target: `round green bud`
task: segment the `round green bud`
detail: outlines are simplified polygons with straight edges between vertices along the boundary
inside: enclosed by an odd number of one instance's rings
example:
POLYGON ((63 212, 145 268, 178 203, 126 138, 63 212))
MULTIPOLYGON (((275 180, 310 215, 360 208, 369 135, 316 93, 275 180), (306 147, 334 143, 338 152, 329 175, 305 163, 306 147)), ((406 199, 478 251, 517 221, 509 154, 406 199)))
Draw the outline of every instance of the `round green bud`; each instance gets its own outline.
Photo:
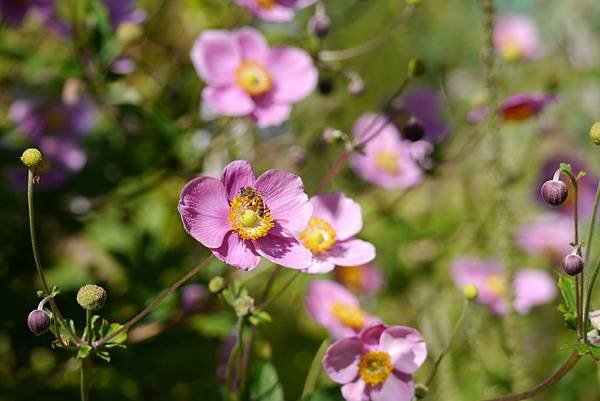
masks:
POLYGON ((424 384, 418 383, 415 386, 415 396, 418 400, 419 399, 425 398, 429 391, 429 387, 424 384))
POLYGON ((83 309, 91 311, 99 311, 104 305, 106 301, 107 295, 105 289, 99 286, 95 285, 86 285, 81 287, 77 294, 77 302, 83 309))
POLYGON ((233 307, 238 317, 244 317, 248 315, 254 311, 254 299, 247 295, 242 295, 238 298, 233 301, 233 307))
POLYGON ((473 284, 467 284, 463 289, 463 293, 466 298, 470 300, 475 300, 478 296, 478 288, 473 284))
POLYGON ((589 132, 589 134, 590 138, 595 145, 600 145, 600 122, 595 122, 592 126, 589 132))
POLYGON ((23 153, 20 159, 29 169, 33 169, 41 163, 42 159, 42 153, 36 148, 27 148, 23 153))
POLYGON ((416 77, 421 76, 425 73, 426 69, 425 65, 421 60, 417 59, 411 59, 408 64, 408 73, 410 77, 416 77))
POLYGON ((219 293, 224 289, 226 285, 225 280, 222 276, 214 276, 210 281, 208 287, 210 292, 215 293, 219 293))

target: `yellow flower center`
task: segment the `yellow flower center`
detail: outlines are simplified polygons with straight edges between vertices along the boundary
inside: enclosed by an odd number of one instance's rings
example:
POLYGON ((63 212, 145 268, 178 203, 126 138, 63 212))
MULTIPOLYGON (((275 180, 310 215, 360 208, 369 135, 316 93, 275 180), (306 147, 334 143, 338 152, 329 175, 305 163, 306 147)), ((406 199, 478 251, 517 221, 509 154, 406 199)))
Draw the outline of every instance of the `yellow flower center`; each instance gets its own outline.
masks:
POLYGON ((314 254, 318 254, 327 251, 333 246, 336 241, 336 233, 332 226, 324 220, 313 216, 309 222, 307 228, 299 234, 299 237, 307 249, 308 249, 314 254))
POLYGON ((265 9, 267 10, 272 8, 275 4, 275 0, 257 0, 257 4, 260 8, 265 9))
POLYGON ((504 60, 508 62, 513 62, 519 60, 522 56, 522 52, 521 48, 517 42, 512 41, 507 43, 503 46, 501 50, 501 54, 504 60))
POLYGON ((269 73, 260 63, 253 61, 243 61, 237 68, 235 72, 235 78, 237 83, 244 91, 253 96, 261 95, 271 89, 272 85, 271 77, 269 73))
POLYGON ((506 296, 507 292, 507 284, 506 280, 503 276, 499 275, 493 275, 487 279, 486 284, 487 289, 495 296, 502 297, 506 296))
POLYGON ((364 287, 363 266, 338 266, 334 271, 339 280, 347 287, 356 292, 361 292, 364 287))
POLYGON ((361 329, 364 325, 366 320, 365 316, 362 310, 358 307, 336 302, 332 305, 331 310, 332 315, 341 323, 345 326, 357 330, 361 329))
POLYGON ((375 158, 375 163, 377 168, 382 171, 391 175, 396 175, 400 172, 400 168, 397 157, 394 153, 387 151, 383 150, 376 153, 375 158))
POLYGON ((359 367, 359 376, 363 381, 372 387, 377 386, 385 382, 392 372, 393 368, 390 356, 387 352, 379 351, 371 351, 361 356, 359 367))
POLYGON ((242 238, 246 240, 254 240, 266 236, 270 230, 274 227, 274 218, 271 214, 269 209, 264 203, 261 196, 255 191, 250 194, 241 194, 235 197, 230 205, 229 218, 232 228, 242 238))

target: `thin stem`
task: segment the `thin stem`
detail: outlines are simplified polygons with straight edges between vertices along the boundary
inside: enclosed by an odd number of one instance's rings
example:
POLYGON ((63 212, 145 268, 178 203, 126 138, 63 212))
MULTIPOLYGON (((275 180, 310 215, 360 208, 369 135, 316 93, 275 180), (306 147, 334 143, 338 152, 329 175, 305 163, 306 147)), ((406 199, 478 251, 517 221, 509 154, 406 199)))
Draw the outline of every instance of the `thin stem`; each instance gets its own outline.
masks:
POLYGON ((83 338, 91 345, 93 340, 92 331, 92 327, 91 323, 92 313, 90 310, 86 310, 86 331, 87 329, 86 336, 83 338))
POLYGON ((80 393, 81 401, 90 401, 89 392, 89 363, 87 358, 82 358, 80 366, 80 393))
POLYGON ((283 295, 288 288, 295 280, 297 278, 303 273, 299 270, 294 273, 290 278, 275 294, 272 298, 263 302, 258 305, 258 309, 264 309, 275 301, 282 295, 283 295))
POLYGON ((552 386, 557 382, 571 370, 579 360, 581 356, 577 350, 573 350, 569 357, 559 368, 559 369, 541 383, 524 392, 507 395, 496 398, 485 400, 486 401, 521 401, 530 398, 552 386))
MULTIPOLYGON (((239 333, 241 329, 239 328, 242 326, 243 322, 242 323, 243 318, 239 317, 237 323, 236 338, 236 342, 229 355, 227 363, 227 370, 225 382, 225 400, 228 401, 231 399, 231 391, 233 386, 234 372, 234 364, 235 358, 240 348, 240 340, 239 333)), ((239 371, 236 372, 236 377, 239 377, 239 371)))
POLYGON ((321 360, 326 351, 330 344, 330 340, 328 339, 323 340, 323 341, 315 354, 310 367, 307 375, 305 381, 302 394, 301 399, 305 398, 313 392, 316 386, 320 371, 321 371, 321 360))
POLYGON ((465 298, 461 312, 461 313, 454 327, 446 345, 440 353, 435 360, 431 371, 425 383, 426 386, 429 386, 432 382, 444 357, 448 353, 455 338, 466 316, 469 304, 469 300, 465 298))
POLYGON ((145 308, 140 312, 134 316, 120 328, 111 334, 93 343, 93 348, 98 348, 128 329, 147 315, 166 298, 182 285, 199 272, 207 264, 211 257, 209 256, 199 264, 163 291, 145 308))
POLYGON ((588 338, 587 333, 589 329, 589 313, 591 300, 594 287, 600 268, 600 256, 597 260, 589 282, 588 287, 586 299, 584 313, 583 312, 584 326, 583 330, 584 332, 584 340, 585 344, 588 344, 588 338))
POLYGON ((238 338, 237 361, 237 395, 238 401, 242 401, 244 392, 245 382, 244 356, 243 332, 244 326, 244 321, 241 317, 238 322, 238 338))
POLYGON ((591 256, 592 240, 594 232, 595 225, 598 208, 600 201, 600 179, 597 185, 596 193, 591 220, 590 226, 588 234, 585 252, 585 264, 587 265, 591 256))

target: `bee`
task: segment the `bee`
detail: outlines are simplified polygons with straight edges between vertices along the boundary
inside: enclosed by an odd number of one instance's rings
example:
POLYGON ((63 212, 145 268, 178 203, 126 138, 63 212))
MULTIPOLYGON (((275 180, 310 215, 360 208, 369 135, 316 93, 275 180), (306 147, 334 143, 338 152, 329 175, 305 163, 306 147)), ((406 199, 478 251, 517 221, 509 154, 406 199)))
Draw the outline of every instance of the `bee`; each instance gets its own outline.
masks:
POLYGON ((270 209, 266 206, 260 193, 254 187, 250 186, 245 186, 240 189, 240 195, 249 201, 248 206, 252 207, 260 217, 264 217, 266 214, 270 213, 270 209))

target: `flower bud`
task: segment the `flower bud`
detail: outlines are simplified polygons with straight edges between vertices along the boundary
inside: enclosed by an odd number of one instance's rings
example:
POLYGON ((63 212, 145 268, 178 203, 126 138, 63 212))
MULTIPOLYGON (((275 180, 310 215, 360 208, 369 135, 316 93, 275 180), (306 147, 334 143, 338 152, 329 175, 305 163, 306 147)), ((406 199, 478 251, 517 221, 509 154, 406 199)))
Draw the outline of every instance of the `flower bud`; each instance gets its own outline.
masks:
POLYGON ((418 400, 419 399, 425 398, 429 391, 429 387, 424 384, 418 383, 415 386, 415 396, 418 400))
POLYGON ((357 72, 352 71, 348 73, 348 78, 349 80, 347 88, 349 92, 352 96, 359 96, 363 93, 365 89, 365 85, 363 80, 357 72))
POLYGON ((318 82, 318 89, 320 94, 325 96, 330 94, 333 92, 334 88, 334 84, 332 79, 330 78, 320 78, 318 82))
POLYGON ((317 12, 310 19, 308 23, 308 28, 311 33, 320 38, 325 37, 328 33, 331 26, 330 19, 325 13, 317 12))
POLYGON ((589 132, 589 134, 590 138, 595 145, 600 145, 600 122, 595 122, 592 126, 589 132))
POLYGON ((27 324, 29 329, 34 335, 38 336, 43 334, 47 332, 50 326, 51 321, 50 318, 46 312, 42 310, 36 309, 29 313, 27 320, 27 324))
POLYGON ((582 257, 574 253, 571 253, 564 258, 562 262, 562 266, 564 271, 569 275, 574 276, 582 272, 584 268, 584 261, 582 257))
POLYGON ((478 287, 473 284, 468 284, 464 286, 463 291, 463 295, 469 300, 473 300, 477 298, 478 296, 478 287))
POLYGON ((222 276, 214 276, 210 281, 208 287, 209 287, 209 291, 213 293, 219 293, 224 289, 226 285, 225 280, 222 276))
POLYGON ((423 138, 425 134, 425 130, 423 126, 417 118, 411 117, 401 130, 403 138, 413 142, 415 142, 423 138))
POLYGON ((425 73, 426 69, 425 65, 421 60, 417 59, 411 59, 408 64, 408 75, 411 77, 416 77, 421 76, 425 73))
POLYGON ((542 185, 541 190, 541 194, 544 201, 553 206, 558 206, 565 202, 567 198, 568 194, 568 190, 566 184, 559 180, 548 180, 542 185))
POLYGON ((233 301, 233 307, 238 317, 244 317, 248 315, 254 311, 254 299, 247 295, 242 295, 238 298, 233 301))
POLYGON ((84 285, 86 286, 81 287, 77 294, 77 302, 83 309, 91 311, 99 311, 104 305, 106 301, 107 295, 106 291, 102 287, 95 285, 84 285))
POLYGON ((29 169, 33 169, 41 163, 42 159, 42 153, 38 149, 34 148, 27 148, 23 153, 20 159, 29 169))

